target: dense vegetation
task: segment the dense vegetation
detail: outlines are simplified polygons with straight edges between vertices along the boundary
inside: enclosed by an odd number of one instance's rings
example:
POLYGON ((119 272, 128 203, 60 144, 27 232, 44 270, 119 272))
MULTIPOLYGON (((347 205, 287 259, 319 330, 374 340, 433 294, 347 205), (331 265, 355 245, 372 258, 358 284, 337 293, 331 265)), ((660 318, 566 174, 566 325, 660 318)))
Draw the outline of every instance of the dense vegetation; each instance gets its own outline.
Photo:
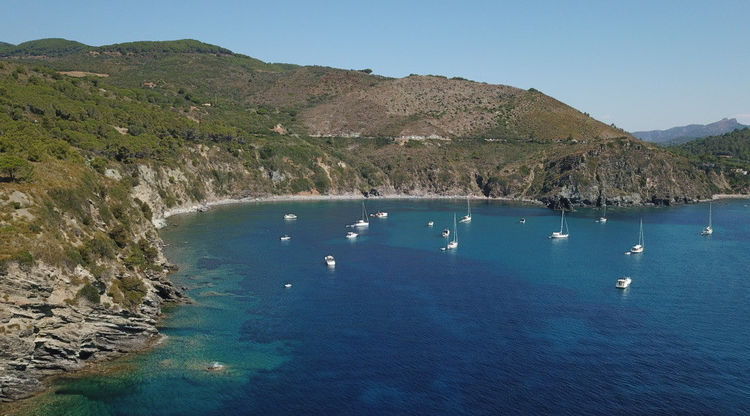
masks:
POLYGON ((739 192, 746 192, 750 191, 750 146, 750 128, 745 128, 718 136, 714 136, 695 140, 671 148, 676 152, 691 158, 702 168, 706 170, 711 170, 722 173, 729 179, 733 189, 739 192))

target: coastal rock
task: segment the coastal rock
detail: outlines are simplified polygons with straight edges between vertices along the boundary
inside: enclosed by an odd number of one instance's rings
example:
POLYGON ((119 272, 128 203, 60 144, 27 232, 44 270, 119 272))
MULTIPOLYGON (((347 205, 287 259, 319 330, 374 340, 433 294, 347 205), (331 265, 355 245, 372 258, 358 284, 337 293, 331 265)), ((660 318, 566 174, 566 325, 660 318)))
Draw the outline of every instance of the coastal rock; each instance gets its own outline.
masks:
MULTIPOLYGON (((182 292, 166 279, 165 273, 151 272, 142 276, 146 292, 137 308, 128 309, 118 305, 93 304, 77 297, 75 290, 60 290, 72 284, 67 271, 42 264, 24 269, 12 263, 0 277, 0 293, 5 294, 0 301, 0 401, 10 401, 28 396, 44 387, 44 377, 62 372, 80 369, 90 361, 111 358, 132 351, 144 348, 158 333, 156 326, 163 301, 179 301, 185 298, 182 292)), ((102 282, 109 285, 113 282, 102 282)))

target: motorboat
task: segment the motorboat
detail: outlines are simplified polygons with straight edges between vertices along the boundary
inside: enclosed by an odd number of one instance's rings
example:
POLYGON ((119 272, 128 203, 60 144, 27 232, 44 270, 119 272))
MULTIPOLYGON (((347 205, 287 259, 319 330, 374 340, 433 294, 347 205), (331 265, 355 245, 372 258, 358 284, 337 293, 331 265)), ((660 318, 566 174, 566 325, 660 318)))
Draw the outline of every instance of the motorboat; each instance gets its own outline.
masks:
POLYGON ((291 236, 287 235, 284 235, 280 237, 280 240, 283 241, 287 241, 291 239, 291 236))
POLYGON ((284 219, 287 220, 295 220, 297 219, 297 215, 293 213, 288 213, 284 215, 284 219))
POLYGON ((335 258, 331 255, 327 255, 324 259, 328 267, 335 267, 336 263, 335 258))
POLYGON ((353 239, 357 237, 358 237, 359 234, 355 232, 349 231, 348 233, 347 231, 346 238, 349 239, 353 239))
POLYGON ((618 279, 616 283, 616 288, 620 289, 624 289, 629 287, 632 281, 633 280, 629 277, 625 277, 618 279))

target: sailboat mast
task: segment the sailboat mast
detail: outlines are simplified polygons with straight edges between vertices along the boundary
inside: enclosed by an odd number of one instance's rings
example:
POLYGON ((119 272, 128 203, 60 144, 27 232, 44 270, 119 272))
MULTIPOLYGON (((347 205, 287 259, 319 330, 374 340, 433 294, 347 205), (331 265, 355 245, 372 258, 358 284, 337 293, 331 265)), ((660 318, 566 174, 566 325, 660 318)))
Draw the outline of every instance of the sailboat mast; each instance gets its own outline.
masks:
POLYGON ((563 233, 564 217, 564 209, 561 209, 561 224, 560 231, 561 235, 563 233))
POLYGON ((457 226, 456 219, 456 215, 454 212, 454 236, 453 241, 456 242, 457 242, 457 226))
POLYGON ((640 224, 639 241, 639 245, 643 246, 644 244, 644 239, 643 230, 642 219, 641 217, 640 224))
POLYGON ((709 207, 709 228, 713 227, 712 226, 712 205, 710 202, 709 207))

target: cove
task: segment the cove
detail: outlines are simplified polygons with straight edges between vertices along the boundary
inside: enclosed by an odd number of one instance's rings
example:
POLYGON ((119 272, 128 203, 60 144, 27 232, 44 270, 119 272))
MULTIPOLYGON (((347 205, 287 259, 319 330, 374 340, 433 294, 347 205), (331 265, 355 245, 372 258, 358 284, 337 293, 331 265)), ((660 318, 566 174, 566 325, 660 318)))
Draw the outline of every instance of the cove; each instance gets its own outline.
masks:
POLYGON ((55 381, 50 392, 24 404, 21 414, 68 415, 179 415, 419 414, 432 415, 523 414, 749 414, 750 327, 744 322, 750 314, 750 289, 746 283, 750 266, 750 210, 742 200, 713 202, 714 236, 699 236, 709 217, 707 204, 665 208, 610 208, 606 224, 595 223, 600 211, 585 209, 566 215, 571 236, 563 242, 546 238, 560 226, 560 213, 541 208, 494 202, 472 202, 472 222, 457 225, 460 244, 456 251, 440 251, 446 242, 439 233, 467 210, 462 200, 367 200, 368 212, 389 211, 389 218, 370 218, 370 226, 355 239, 346 239, 347 226, 360 217, 360 201, 279 202, 236 205, 169 218, 172 225, 161 232, 169 259, 180 267, 171 280, 187 289, 195 304, 169 307, 159 330, 167 337, 150 351, 101 365, 99 371, 55 381), (643 219, 646 251, 638 256, 624 254, 638 239, 639 219, 643 219), (615 289, 615 280, 628 274, 634 281, 628 290, 615 289), (322 258, 330 253, 336 257, 336 268, 327 268, 322 258), (298 220, 284 221, 284 213, 297 213, 298 220))

